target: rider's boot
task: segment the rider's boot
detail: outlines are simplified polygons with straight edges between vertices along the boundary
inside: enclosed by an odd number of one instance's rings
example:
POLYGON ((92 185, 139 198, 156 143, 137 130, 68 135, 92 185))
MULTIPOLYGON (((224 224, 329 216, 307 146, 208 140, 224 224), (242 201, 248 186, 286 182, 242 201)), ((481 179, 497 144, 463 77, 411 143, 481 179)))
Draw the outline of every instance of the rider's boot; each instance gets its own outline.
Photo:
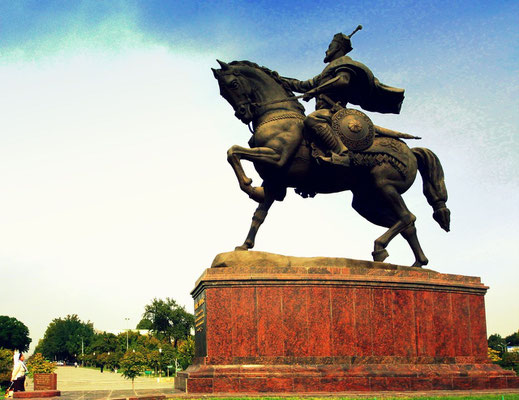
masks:
POLYGON ((319 162, 342 166, 349 166, 350 164, 349 152, 347 147, 335 136, 331 128, 328 124, 321 124, 315 127, 314 130, 316 134, 324 145, 329 149, 331 153, 330 157, 320 156, 317 157, 319 162))

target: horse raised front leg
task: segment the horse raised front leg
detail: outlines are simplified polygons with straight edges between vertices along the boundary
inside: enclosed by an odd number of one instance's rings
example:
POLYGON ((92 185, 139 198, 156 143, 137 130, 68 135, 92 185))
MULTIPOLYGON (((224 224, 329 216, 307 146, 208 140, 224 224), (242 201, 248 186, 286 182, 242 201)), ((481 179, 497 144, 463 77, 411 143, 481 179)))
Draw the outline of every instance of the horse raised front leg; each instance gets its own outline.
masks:
POLYGON ((253 248, 255 243, 255 238, 258 230, 261 225, 264 221, 267 215, 270 208, 274 201, 274 197, 267 192, 266 193, 265 201, 259 204, 253 216, 252 221, 247 237, 245 241, 241 246, 237 246, 234 250, 247 250, 253 248))
POLYGON ((261 187, 251 187, 252 179, 246 176, 245 172, 241 163, 241 159, 245 159, 252 162, 264 162, 274 164, 278 164, 282 158, 275 150, 265 147, 259 147, 250 149, 235 145, 227 151, 227 158, 233 169, 237 178, 241 190, 248 194, 250 198, 251 198, 261 204, 265 199, 264 189, 261 187))

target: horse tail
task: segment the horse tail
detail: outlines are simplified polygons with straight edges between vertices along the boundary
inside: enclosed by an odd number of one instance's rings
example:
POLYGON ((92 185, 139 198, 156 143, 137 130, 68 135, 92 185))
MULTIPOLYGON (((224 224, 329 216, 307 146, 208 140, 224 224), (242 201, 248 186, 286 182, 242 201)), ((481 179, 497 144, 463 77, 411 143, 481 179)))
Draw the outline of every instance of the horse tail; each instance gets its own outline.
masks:
POLYGON ((423 192, 428 202, 434 210, 433 215, 434 220, 447 232, 450 230, 450 211, 445 204, 448 198, 446 186, 444 180, 444 173, 439 159, 432 151, 426 148, 412 148, 411 150, 417 160, 418 168, 422 177, 423 183, 423 192))

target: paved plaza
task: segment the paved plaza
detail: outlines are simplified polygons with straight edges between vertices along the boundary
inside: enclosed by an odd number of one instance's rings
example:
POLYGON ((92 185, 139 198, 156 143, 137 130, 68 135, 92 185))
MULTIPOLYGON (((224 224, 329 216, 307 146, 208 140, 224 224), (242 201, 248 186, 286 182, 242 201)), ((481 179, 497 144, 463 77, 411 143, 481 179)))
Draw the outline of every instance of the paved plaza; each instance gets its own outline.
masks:
MULTIPOLYGON (((137 377, 134 382, 134 390, 132 390, 132 385, 131 380, 125 379, 121 374, 108 371, 101 373, 99 369, 84 368, 69 366, 57 368, 57 389, 61 391, 61 397, 55 399, 69 400, 105 399, 130 397, 136 395, 141 396, 155 394, 164 394, 168 396, 179 392, 173 389, 173 378, 169 378, 137 377)), ((33 384, 30 379, 25 390, 33 390, 33 384)))

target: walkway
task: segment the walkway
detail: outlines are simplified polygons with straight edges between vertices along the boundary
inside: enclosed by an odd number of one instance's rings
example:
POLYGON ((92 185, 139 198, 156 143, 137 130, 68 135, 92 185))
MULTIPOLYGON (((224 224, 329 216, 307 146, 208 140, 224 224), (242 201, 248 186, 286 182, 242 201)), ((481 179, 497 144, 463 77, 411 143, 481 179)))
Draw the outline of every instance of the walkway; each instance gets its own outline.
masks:
MULTIPOLYGON (((138 396, 164 394, 169 396, 179 392, 173 389, 173 378, 165 378, 137 377, 134 382, 134 386, 135 390, 132 390, 132 384, 131 380, 125 379, 121 374, 112 372, 106 370, 102 373, 97 369, 84 368, 69 366, 66 366, 57 368, 57 389, 61 391, 62 396, 55 399, 68 400, 88 400, 116 398, 123 398, 138 395, 138 396)), ((33 390, 33 383, 29 378, 26 390, 33 390)))

